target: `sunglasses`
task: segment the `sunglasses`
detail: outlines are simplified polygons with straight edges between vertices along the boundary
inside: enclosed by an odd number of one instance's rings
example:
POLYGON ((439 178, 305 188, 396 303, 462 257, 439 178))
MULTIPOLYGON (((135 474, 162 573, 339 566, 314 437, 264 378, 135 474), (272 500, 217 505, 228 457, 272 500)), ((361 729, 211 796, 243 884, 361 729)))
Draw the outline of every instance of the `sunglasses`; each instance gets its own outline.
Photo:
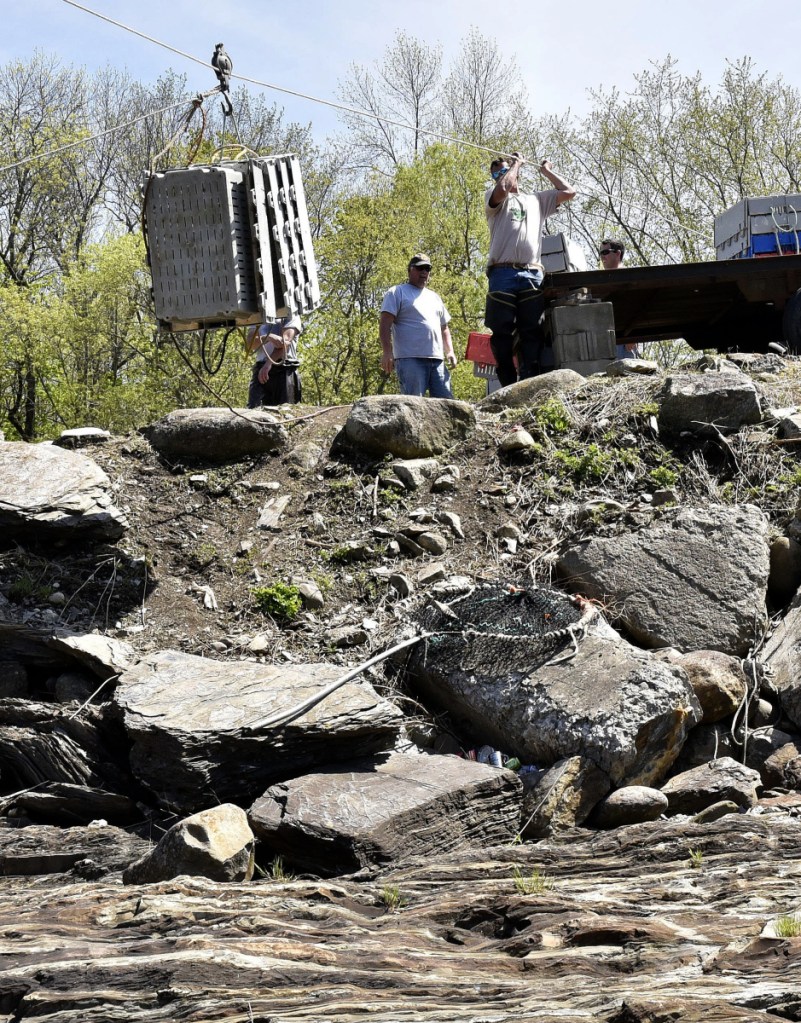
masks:
POLYGON ((612 253, 617 253, 621 250, 614 248, 608 248, 606 249, 600 250, 600 256, 605 256, 612 253))

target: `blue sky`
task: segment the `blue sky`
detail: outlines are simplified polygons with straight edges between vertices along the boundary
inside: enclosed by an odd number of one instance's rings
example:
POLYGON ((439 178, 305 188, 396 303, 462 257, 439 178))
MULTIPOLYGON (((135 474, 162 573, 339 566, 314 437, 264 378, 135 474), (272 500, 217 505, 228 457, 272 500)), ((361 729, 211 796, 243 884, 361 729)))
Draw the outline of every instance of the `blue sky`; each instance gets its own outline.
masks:
MULTIPOLYGON (((801 37, 801 4, 796 0, 775 0, 768 6, 746 0, 674 0, 671 4, 640 0, 604 4, 596 0, 574 0, 569 4, 508 5, 462 0, 406 0, 400 3, 383 0, 295 0, 285 5, 252 0, 80 0, 85 6, 207 61, 216 41, 223 41, 239 73, 335 101, 338 85, 354 62, 368 65, 381 57, 398 29, 443 47, 446 56, 457 53, 459 42, 473 26, 496 40, 505 57, 516 57, 528 89, 531 109, 536 115, 586 109, 588 90, 602 86, 629 90, 635 73, 671 53, 685 74, 700 70, 707 85, 719 81, 727 60, 750 55, 759 69, 801 87, 798 41, 801 37)), ((168 68, 187 73, 191 93, 214 86, 212 72, 58 0, 1 0, 4 30, 0 34, 0 62, 29 57, 36 48, 59 56, 63 62, 94 70, 109 63, 149 82, 168 68)), ((289 121, 312 122, 318 140, 339 127, 335 112, 311 102, 271 93, 289 121)))

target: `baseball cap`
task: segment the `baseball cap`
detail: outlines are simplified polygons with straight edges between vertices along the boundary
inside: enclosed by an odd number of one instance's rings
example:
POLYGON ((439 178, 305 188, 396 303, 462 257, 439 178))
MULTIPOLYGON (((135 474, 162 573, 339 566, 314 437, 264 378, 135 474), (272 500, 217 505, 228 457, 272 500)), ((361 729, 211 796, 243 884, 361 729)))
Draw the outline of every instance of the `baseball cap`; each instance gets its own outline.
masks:
POLYGON ((432 264, 428 255, 423 253, 416 253, 410 260, 408 264, 409 268, 426 268, 431 269, 432 264))

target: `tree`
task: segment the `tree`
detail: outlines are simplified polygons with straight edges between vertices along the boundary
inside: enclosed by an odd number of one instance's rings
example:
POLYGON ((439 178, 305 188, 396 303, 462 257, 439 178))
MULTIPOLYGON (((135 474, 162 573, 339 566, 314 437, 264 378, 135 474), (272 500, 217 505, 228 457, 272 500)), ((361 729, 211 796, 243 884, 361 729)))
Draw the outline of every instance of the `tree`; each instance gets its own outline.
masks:
POLYGON ((502 55, 495 40, 482 36, 475 27, 462 41, 458 59, 444 81, 443 92, 443 129, 451 135, 484 145, 498 144, 503 148, 519 149, 516 141, 527 134, 531 119, 528 109, 528 99, 515 58, 509 59, 502 55))
POLYGON ((342 115, 350 131, 349 140, 356 166, 376 169, 388 174, 403 162, 415 157, 424 150, 427 140, 423 130, 436 129, 442 58, 440 46, 433 47, 399 31, 386 51, 382 62, 372 71, 358 65, 352 65, 349 79, 340 86, 339 94, 343 102, 372 116, 363 117, 347 112, 342 115), (399 127, 391 121, 409 125, 411 130, 399 127))
MULTIPOLYGON (((442 296, 453 318, 451 325, 456 352, 464 352, 469 331, 481 328, 486 288, 484 275, 488 235, 483 209, 484 176, 482 155, 447 144, 432 145, 408 167, 398 168, 389 186, 373 178, 369 195, 356 196, 344 201, 332 230, 324 233, 320 243, 323 302, 302 338, 307 395, 324 404, 396 388, 395 378, 385 379, 380 372, 379 313, 384 294, 390 286, 405 280, 408 260, 415 251, 427 251, 433 261, 432 287, 442 296)), ((453 378, 459 396, 478 396, 483 386, 472 377, 472 365, 458 366, 453 378)))
POLYGON ((797 191, 801 152, 801 133, 787 114, 801 99, 798 91, 756 72, 749 58, 729 65, 716 90, 703 85, 700 75, 682 76, 670 57, 635 77, 636 89, 628 96, 602 91, 593 94, 594 108, 583 119, 554 118, 540 126, 550 151, 560 153, 560 165, 581 192, 566 211, 571 231, 583 238, 592 252, 603 235, 618 234, 625 239, 632 262, 645 264, 694 261, 713 258, 713 218, 744 196, 797 191))

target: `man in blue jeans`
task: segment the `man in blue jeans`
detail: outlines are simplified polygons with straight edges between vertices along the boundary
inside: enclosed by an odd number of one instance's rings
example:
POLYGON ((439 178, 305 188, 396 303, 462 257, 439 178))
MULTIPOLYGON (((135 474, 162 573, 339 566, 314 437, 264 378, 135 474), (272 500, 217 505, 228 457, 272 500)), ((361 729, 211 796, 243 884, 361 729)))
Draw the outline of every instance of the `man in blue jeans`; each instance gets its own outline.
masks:
POLYGON ((390 288, 384 296, 381 310, 379 332, 382 349, 381 368, 387 375, 396 370, 402 394, 422 396, 428 392, 432 398, 453 398, 448 368, 453 368, 457 363, 448 326, 450 316, 440 296, 427 287, 431 270, 431 262, 427 254, 417 253, 411 259, 407 267, 408 281, 390 288))
POLYGON ((503 159, 493 160, 490 169, 494 184, 486 193, 485 209, 490 231, 490 246, 487 272, 489 284, 484 323, 492 331, 491 346, 497 365, 497 374, 502 387, 541 373, 545 335, 541 322, 544 309, 541 287, 544 275, 541 260, 541 245, 544 222, 558 207, 575 196, 575 189, 554 172, 549 161, 544 160, 538 170, 554 185, 553 189, 527 194, 519 191, 518 177, 524 162, 517 153, 509 164, 503 159), (513 362, 516 334, 518 367, 513 362))

